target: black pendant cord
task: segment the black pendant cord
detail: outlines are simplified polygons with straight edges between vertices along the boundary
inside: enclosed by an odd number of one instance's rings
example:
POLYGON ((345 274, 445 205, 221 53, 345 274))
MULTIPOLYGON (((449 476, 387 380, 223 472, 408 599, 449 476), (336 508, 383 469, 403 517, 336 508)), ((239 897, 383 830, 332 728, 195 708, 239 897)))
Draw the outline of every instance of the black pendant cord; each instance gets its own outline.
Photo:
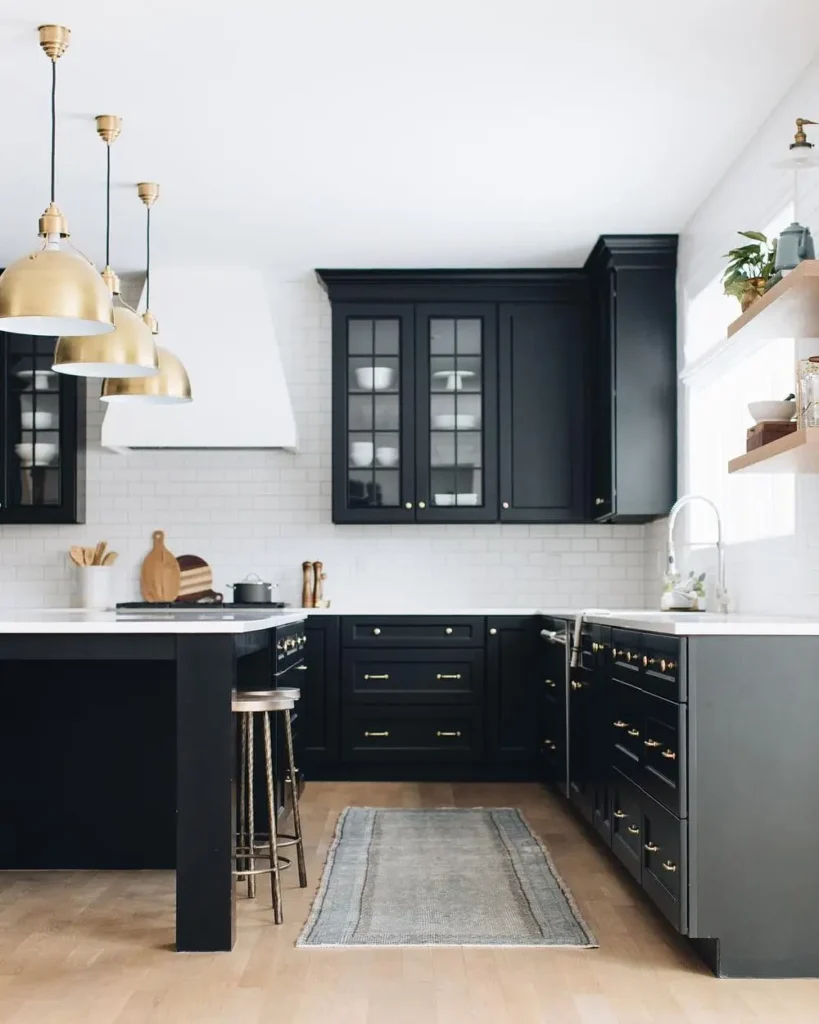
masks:
POLYGON ((51 114, 51 153, 50 176, 50 195, 51 203, 55 203, 56 151, 56 60, 52 60, 51 114))
POLYGON ((105 266, 110 267, 110 204, 111 182, 111 144, 107 142, 106 149, 106 224, 105 249, 105 266))
POLYGON ((146 209, 147 213, 146 222, 146 311, 150 311, 150 255, 151 225, 151 207, 147 205, 146 209))

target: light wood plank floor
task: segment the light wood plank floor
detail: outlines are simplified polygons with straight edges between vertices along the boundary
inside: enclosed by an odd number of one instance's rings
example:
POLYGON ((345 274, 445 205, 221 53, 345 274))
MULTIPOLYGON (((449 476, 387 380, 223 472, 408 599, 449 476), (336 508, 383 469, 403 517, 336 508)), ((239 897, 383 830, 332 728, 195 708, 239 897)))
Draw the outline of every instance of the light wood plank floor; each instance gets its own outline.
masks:
POLYGON ((302 805, 309 852, 310 889, 299 890, 293 869, 283 875, 286 923, 273 927, 265 879, 255 902, 240 899, 237 947, 232 954, 177 955, 169 951, 173 940, 173 876, 169 873, 0 873, 0 1020, 5 1024, 199 1024, 530 1024, 740 1024, 766 1022, 819 1023, 819 981, 720 981, 713 978, 565 811, 560 800, 534 785, 311 783, 302 805), (415 950, 297 949, 293 946, 311 904, 339 811, 349 804, 380 806, 519 806, 546 842, 601 946, 596 950, 419 949, 415 950))

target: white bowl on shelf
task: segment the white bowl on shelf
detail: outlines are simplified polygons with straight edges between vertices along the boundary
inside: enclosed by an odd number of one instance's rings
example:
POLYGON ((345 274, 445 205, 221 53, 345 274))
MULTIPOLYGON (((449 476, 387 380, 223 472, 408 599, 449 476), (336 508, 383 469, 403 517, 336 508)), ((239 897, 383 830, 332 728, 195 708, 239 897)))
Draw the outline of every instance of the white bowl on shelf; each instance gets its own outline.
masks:
POLYGON ((51 370, 21 370, 16 373, 17 377, 24 381, 29 382, 31 387, 35 390, 48 390, 56 373, 51 370))
POLYGON ((477 415, 462 413, 456 414, 436 414, 432 416, 432 424, 433 428, 445 430, 471 430, 477 427, 478 419, 477 415))
POLYGON ((15 445, 14 449, 23 467, 40 466, 48 466, 53 462, 59 452, 59 446, 55 443, 39 442, 35 444, 24 442, 15 445))
POLYGON ((473 492, 463 492, 456 495, 456 504, 459 506, 478 506, 478 494, 473 492))
POLYGON ((748 404, 748 409, 755 422, 787 422, 793 419, 796 412, 796 401, 776 401, 770 400, 752 402, 748 404))
POLYGON ((462 390, 464 380, 476 376, 475 371, 465 370, 442 370, 433 372, 433 377, 445 381, 445 386, 448 391, 462 390))
POLYGON ((437 506, 451 506, 455 504, 455 493, 434 493, 434 504, 437 506))
POLYGON ((374 446, 373 442, 365 441, 353 441, 350 447, 350 457, 352 464, 356 467, 368 467, 372 465, 373 461, 374 446))
POLYGON ((376 390, 385 390, 391 387, 394 374, 393 368, 386 366, 368 366, 356 368, 355 375, 357 384, 360 389, 369 391, 376 390))
POLYGON ((55 418, 51 412, 39 410, 35 412, 26 411, 21 412, 21 425, 24 430, 45 430, 50 429, 54 426, 55 418))
POLYGON ((393 467, 398 464, 399 452, 397 447, 387 446, 382 447, 377 447, 375 450, 376 463, 380 466, 387 467, 393 467))

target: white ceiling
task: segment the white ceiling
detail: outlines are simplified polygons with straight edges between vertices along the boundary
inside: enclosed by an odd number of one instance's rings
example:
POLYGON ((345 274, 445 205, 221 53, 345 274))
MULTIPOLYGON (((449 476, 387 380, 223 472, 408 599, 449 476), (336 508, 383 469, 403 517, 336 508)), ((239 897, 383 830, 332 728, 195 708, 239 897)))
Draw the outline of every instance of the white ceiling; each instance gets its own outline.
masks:
MULTIPOLYGON (((104 148, 94 133, 93 115, 112 112, 124 117, 124 134, 114 147, 114 266, 122 271, 142 264, 143 210, 131 185, 145 177, 162 183, 154 233, 157 261, 267 265, 297 271, 316 266, 406 266, 571 265, 581 262, 599 232, 678 231, 811 59, 819 41, 819 4, 812 0, 688 0, 683 4, 645 0, 410 0, 230 0, 144 0, 128 6, 104 0, 3 0, 0 22, 0 123, 2 127, 0 265, 30 248, 37 218, 47 201, 49 69, 34 32, 40 20, 62 22, 72 29, 71 46, 59 64, 58 200, 68 216, 75 243, 97 262, 102 260, 104 148)), ((791 115, 819 116, 818 108, 791 115)))

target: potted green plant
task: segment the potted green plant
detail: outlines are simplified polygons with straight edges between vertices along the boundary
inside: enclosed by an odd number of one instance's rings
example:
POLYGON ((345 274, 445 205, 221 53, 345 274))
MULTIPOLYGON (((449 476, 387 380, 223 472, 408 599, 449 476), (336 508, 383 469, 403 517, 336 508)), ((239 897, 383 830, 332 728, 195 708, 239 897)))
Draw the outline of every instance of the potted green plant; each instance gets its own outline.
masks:
POLYGON ((739 301, 743 312, 758 298, 764 293, 775 271, 776 251, 776 240, 769 241, 763 233, 755 231, 739 231, 740 236, 751 240, 746 244, 733 248, 725 255, 730 261, 723 274, 723 285, 724 293, 735 297, 739 301))

